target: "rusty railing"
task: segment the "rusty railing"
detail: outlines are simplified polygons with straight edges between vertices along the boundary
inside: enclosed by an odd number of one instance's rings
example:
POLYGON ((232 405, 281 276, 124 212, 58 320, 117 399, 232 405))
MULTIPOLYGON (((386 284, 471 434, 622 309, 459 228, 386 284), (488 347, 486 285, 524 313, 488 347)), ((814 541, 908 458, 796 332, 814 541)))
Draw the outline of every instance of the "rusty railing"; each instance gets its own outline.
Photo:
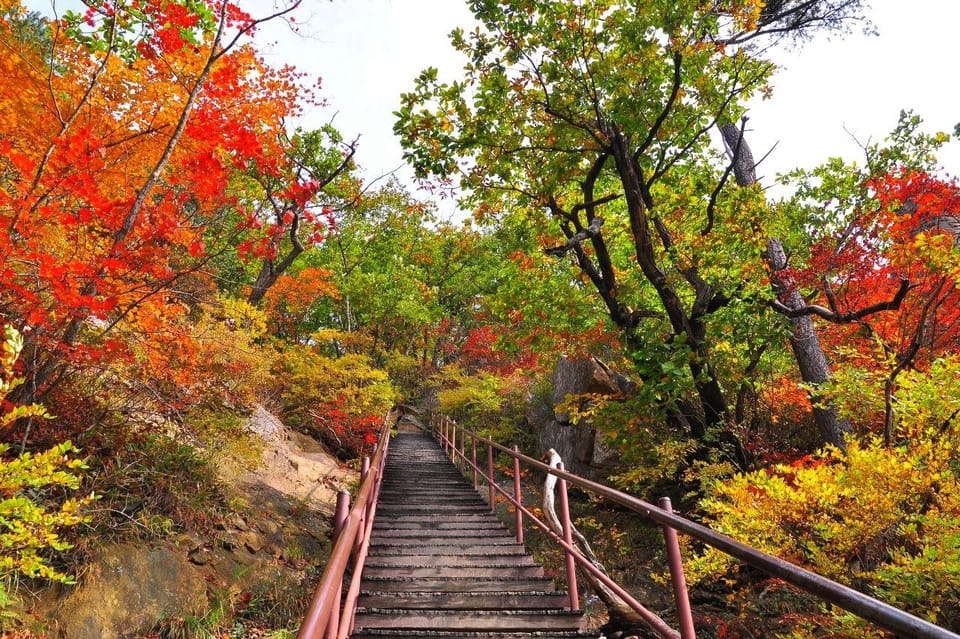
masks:
POLYGON ((359 595, 362 570, 366 560, 393 422, 392 416, 388 416, 384 421, 372 458, 363 457, 361 469, 361 480, 354 506, 350 508, 350 494, 346 491, 339 491, 334 518, 333 549, 310 606, 298 633, 298 639, 346 639, 352 631, 357 599, 359 595), (352 556, 353 561, 351 578, 346 596, 343 596, 344 577, 352 556))
POLYGON ((527 517, 564 549, 569 593, 568 607, 573 610, 579 609, 575 565, 591 573, 641 616, 659 637, 672 639, 695 639, 695 632, 677 536, 680 532, 813 595, 822 601, 839 607, 899 636, 915 639, 960 639, 959 635, 855 590, 788 562, 758 550, 673 513, 669 498, 660 499, 659 507, 617 490, 564 471, 561 465, 554 467, 520 453, 516 446, 510 449, 459 425, 445 416, 436 416, 432 423, 434 434, 442 447, 464 474, 472 473, 474 488, 478 490, 481 479, 487 483, 491 510, 495 512, 497 492, 515 507, 517 538, 523 544, 523 517, 527 517), (679 625, 679 632, 641 604, 584 556, 572 543, 570 519, 566 492, 569 484, 638 513, 660 525, 663 530, 679 625), (563 535, 556 533, 523 504, 520 481, 520 463, 558 478, 559 516, 563 535), (494 450, 506 454, 513 460, 513 494, 496 483, 494 470, 494 450), (486 470, 477 465, 477 444, 486 446, 486 470))

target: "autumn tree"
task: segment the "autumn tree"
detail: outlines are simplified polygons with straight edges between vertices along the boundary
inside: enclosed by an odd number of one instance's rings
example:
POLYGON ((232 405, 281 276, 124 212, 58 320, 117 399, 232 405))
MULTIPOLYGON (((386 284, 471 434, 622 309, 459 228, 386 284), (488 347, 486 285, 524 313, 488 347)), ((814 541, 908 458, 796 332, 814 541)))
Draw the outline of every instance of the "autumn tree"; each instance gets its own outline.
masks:
POLYGON ((834 348, 847 360, 847 365, 883 371, 880 395, 883 399, 882 431, 888 445, 894 440, 894 398, 898 377, 906 370, 927 368, 936 357, 955 353, 960 345, 960 326, 958 289, 957 212, 960 208, 960 192, 955 181, 935 176, 935 150, 947 140, 946 134, 924 135, 919 117, 904 112, 896 130, 885 143, 866 147, 867 163, 861 168, 835 160, 809 173, 796 172, 801 188, 793 203, 813 229, 808 250, 800 253, 795 267, 786 272, 789 279, 806 291, 806 303, 791 308, 775 303, 779 311, 791 317, 813 317, 829 328, 828 334, 834 348))
POLYGON ((237 207, 228 187, 231 173, 278 151, 275 143, 283 130, 285 118, 296 111, 303 91, 291 69, 269 69, 245 40, 263 21, 288 14, 299 2, 288 2, 268 16, 254 17, 230 2, 135 2, 105 0, 86 3, 85 11, 24 33, 23 11, 18 3, 9 3, 0 25, 4 81, 21 87, 1 97, 0 219, 2 223, 0 268, 6 285, 0 295, 0 311, 29 337, 24 358, 27 374, 18 399, 25 400, 51 388, 68 375, 73 365, 90 366, 117 356, 125 348, 112 338, 119 326, 134 326, 139 307, 177 299, 177 287, 202 270, 211 257, 235 241, 242 228, 221 226, 226 212, 237 207), (219 234, 204 234, 212 227, 221 227, 219 234))
POLYGON ((247 300, 257 305, 281 275, 288 271, 306 250, 324 241, 335 225, 335 211, 355 203, 360 196, 360 183, 351 174, 357 141, 345 142, 337 130, 328 125, 313 131, 297 131, 291 136, 282 136, 283 153, 252 164, 242 180, 236 181, 241 193, 241 206, 246 206, 257 223, 259 233, 257 237, 247 240, 238 247, 242 258, 249 259, 259 266, 247 300))
POLYGON ((745 44, 767 32, 798 34, 825 24, 824 19, 854 13, 860 3, 781 3, 764 13, 764 3, 654 2, 635 9, 614 3, 474 2, 470 4, 481 26, 471 33, 453 32, 453 45, 468 58, 464 82, 441 84, 434 70, 425 71, 403 101, 396 128, 418 173, 458 179, 483 219, 485 210, 521 209, 561 236, 547 253, 572 260, 601 300, 612 322, 625 332, 628 349, 637 354, 653 335, 680 355, 696 406, 680 401, 671 412, 698 439, 729 419, 728 399, 713 362, 710 317, 739 293, 740 268, 759 252, 756 194, 730 192, 722 160, 709 147, 709 130, 719 122, 738 121, 746 101, 765 87, 773 66, 745 44), (808 24, 799 16, 809 9, 819 17, 808 24))
POLYGON ((415 200, 400 184, 390 181, 380 187, 367 191, 358 202, 337 213, 330 233, 319 248, 313 263, 331 271, 339 293, 339 298, 326 300, 328 325, 343 332, 363 334, 369 341, 369 349, 378 356, 391 352, 418 359, 426 368, 443 360, 445 344, 458 342, 470 327, 471 318, 483 296, 495 290, 497 262, 483 236, 475 229, 442 220, 432 205, 415 200))
MULTIPOLYGON (((768 237, 764 254, 772 288, 777 297, 776 308, 788 315, 791 327, 790 344, 803 382, 810 385, 811 407, 822 441, 844 449, 846 437, 852 430, 849 420, 839 415, 837 409, 819 393, 819 388, 831 379, 830 364, 810 314, 792 314, 798 309, 806 307, 806 303, 796 283, 789 275, 787 255, 780 237, 768 237)), ((758 184, 754 157, 742 131, 746 122, 745 117, 740 126, 727 122, 720 122, 720 129, 726 151, 729 157, 736 182, 740 187, 751 188, 758 184)))

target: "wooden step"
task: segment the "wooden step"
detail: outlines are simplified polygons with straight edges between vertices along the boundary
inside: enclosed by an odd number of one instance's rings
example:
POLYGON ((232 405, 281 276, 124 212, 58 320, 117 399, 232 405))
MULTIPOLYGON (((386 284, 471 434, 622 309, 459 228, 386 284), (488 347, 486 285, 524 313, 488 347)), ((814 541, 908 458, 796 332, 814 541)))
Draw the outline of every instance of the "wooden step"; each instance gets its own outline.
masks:
POLYGON ((394 529, 376 530, 373 535, 379 539, 390 540, 402 538, 427 540, 440 539, 450 539, 461 540, 463 544, 483 543, 487 540, 496 538, 515 540, 512 534, 504 528, 496 528, 494 529, 472 529, 467 531, 454 529, 439 530, 421 529, 394 529))
POLYGON ((477 592, 533 592, 554 591, 554 581, 548 577, 504 578, 495 578, 479 580, 465 577, 413 578, 391 576, 370 577, 364 574, 361 584, 362 590, 381 592, 447 592, 454 593, 477 592))
POLYGON ((519 545, 514 537, 413 537, 383 537, 371 540, 370 544, 371 552, 376 548, 413 548, 419 546, 458 546, 462 548, 476 548, 494 546, 503 546, 507 547, 519 545))
POLYGON ((425 610, 358 608, 355 620, 356 627, 364 629, 451 630, 513 632, 522 631, 551 631, 556 630, 579 631, 581 616, 579 612, 572 612, 551 610, 531 611, 501 610, 494 611, 482 610, 451 610, 439 609, 425 610))
POLYGON ((465 545, 461 544, 453 545, 438 545, 434 544, 424 545, 383 546, 385 545, 371 546, 369 556, 389 556, 414 554, 443 555, 454 553, 464 557, 500 555, 526 555, 525 550, 517 543, 500 545, 465 545))
POLYGON ((460 631, 412 630, 392 629, 371 629, 360 631, 356 631, 351 635, 351 639, 407 639, 414 637, 427 639, 431 638, 460 639, 528 639, 532 638, 551 639, 584 638, 595 638, 597 634, 587 634, 575 631, 561 631, 543 632, 531 631, 515 633, 511 632, 498 632, 484 631, 478 632, 460 631))
POLYGON ((475 579, 498 578, 516 578, 539 577, 544 575, 543 569, 539 565, 525 566, 519 566, 507 564, 490 565, 479 567, 450 565, 414 567, 378 566, 368 564, 364 570, 364 576, 377 577, 433 578, 438 577, 466 577, 475 579))
MULTIPOLYGON (((401 515, 388 515, 384 514, 378 510, 376 522, 389 521, 427 522, 436 520, 437 516, 432 513, 408 513, 401 515)), ((483 522, 499 524, 501 520, 490 512, 488 508, 487 512, 458 513, 456 516, 457 521, 472 522, 483 522)))
POLYGON ((537 565, 529 555, 521 554, 485 555, 462 555, 458 553, 430 554, 418 554, 392 555, 370 555, 367 561, 367 566, 378 567, 408 567, 439 566, 484 567, 492 565, 530 566, 537 565))
POLYGON ((488 521, 448 521, 442 520, 420 521, 378 521, 373 526, 374 531, 389 530, 484 530, 496 529, 507 530, 505 526, 498 521, 494 522, 488 521))
POLYGON ((360 606, 371 608, 436 609, 459 610, 498 610, 563 609, 568 601, 565 593, 536 591, 455 592, 435 591, 392 592, 388 591, 361 591, 360 606))

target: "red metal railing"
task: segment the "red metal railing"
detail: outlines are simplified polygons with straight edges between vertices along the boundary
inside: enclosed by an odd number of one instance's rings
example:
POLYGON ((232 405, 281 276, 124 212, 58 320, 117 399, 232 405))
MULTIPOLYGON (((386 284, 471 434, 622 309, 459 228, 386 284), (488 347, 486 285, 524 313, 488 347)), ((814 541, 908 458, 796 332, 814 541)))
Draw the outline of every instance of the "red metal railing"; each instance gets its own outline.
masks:
POLYGON ((912 639, 960 639, 958 635, 869 596, 751 547, 673 513, 669 498, 661 498, 659 507, 606 486, 564 471, 561 464, 556 468, 520 453, 515 445, 512 450, 457 424, 444 415, 433 419, 434 433, 444 450, 465 474, 472 472, 475 488, 483 479, 488 484, 490 510, 495 511, 496 493, 503 495, 515 508, 518 541, 523 544, 523 516, 527 517, 565 550, 570 609, 578 609, 575 564, 587 570, 637 612, 661 638, 695 639, 695 632, 676 533, 681 532, 815 596, 821 600, 844 609, 884 629, 912 639), (566 493, 569 484, 618 504, 646 517, 660 525, 664 534, 680 629, 676 631, 659 617, 645 608, 601 570, 592 564, 572 543, 570 519, 566 493), (559 513, 563 535, 558 535, 523 504, 520 483, 520 463, 558 477, 559 513), (494 450, 506 454, 513 459, 513 494, 498 485, 494 473, 494 450), (476 462, 477 443, 487 446, 486 469, 481 469, 476 462))
POLYGON ((298 639, 346 639, 352 631, 357 599, 359 595, 362 571, 366 558, 377 505, 393 420, 389 415, 384 421, 372 459, 366 456, 362 461, 360 486, 354 505, 350 508, 350 494, 346 491, 339 492, 334 520, 333 549, 308 611, 297 635, 298 639), (343 596, 344 576, 352 556, 352 575, 346 596, 343 596))

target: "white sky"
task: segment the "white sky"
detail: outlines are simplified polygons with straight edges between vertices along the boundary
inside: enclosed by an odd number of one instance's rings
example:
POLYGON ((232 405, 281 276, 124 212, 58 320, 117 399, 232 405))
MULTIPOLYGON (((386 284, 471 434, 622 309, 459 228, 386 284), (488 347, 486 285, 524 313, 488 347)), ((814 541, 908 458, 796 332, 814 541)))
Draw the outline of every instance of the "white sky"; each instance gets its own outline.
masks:
MULTIPOLYGON (((873 0, 870 16, 880 34, 868 37, 859 31, 832 41, 821 39, 794 52, 783 53, 771 100, 758 101, 750 112, 749 141, 756 158, 778 145, 759 169, 765 185, 770 186, 774 174, 798 167, 814 167, 833 155, 859 161, 863 155, 854 137, 862 143, 881 141, 896 124, 900 109, 912 109, 924 119, 926 130, 951 132, 960 119, 960 0, 873 0)), ((286 59, 298 60, 287 51, 301 51, 299 60, 324 77, 324 92, 337 113, 334 121, 347 136, 362 135, 357 160, 371 178, 401 165, 401 151, 392 134, 393 112, 398 108, 400 92, 411 89, 413 78, 426 66, 438 66, 442 78, 454 79, 461 65, 445 37, 454 26, 469 24, 472 17, 459 0, 335 0, 331 2, 315 1, 309 21, 300 31, 313 34, 308 40, 285 39, 279 50, 286 59)), ((946 172, 960 175, 960 143, 952 141, 939 157, 946 172)), ((314 115, 318 122, 330 116, 314 115)))
MULTIPOLYGON (((881 140, 895 125, 900 109, 912 108, 926 121, 927 129, 951 132, 960 119, 960 0, 873 0, 870 15, 880 34, 869 38, 858 32, 832 42, 823 40, 783 56, 772 99, 758 102, 750 112, 749 141, 757 158, 779 143, 759 170, 768 186, 774 174, 798 167, 812 167, 834 155, 856 160, 863 156, 850 134, 863 142, 881 140)), ((462 0, 305 0, 299 15, 299 36, 280 28, 259 36, 269 61, 291 63, 323 79, 323 91, 330 107, 308 114, 304 124, 311 127, 331 119, 348 139, 361 135, 357 160, 370 180, 402 165, 401 151, 392 134, 393 112, 399 105, 399 94, 409 89, 418 72, 429 65, 440 68, 441 78, 454 79, 462 64, 448 43, 447 34, 456 26, 470 24, 471 16, 462 0)), ((960 143, 952 142, 940 157, 946 172, 960 175, 960 143)), ((49 12, 50 0, 27 0, 28 6, 49 12)), ((59 0, 60 9, 76 0, 59 0)), ((255 11, 256 1, 243 4, 255 11)))

